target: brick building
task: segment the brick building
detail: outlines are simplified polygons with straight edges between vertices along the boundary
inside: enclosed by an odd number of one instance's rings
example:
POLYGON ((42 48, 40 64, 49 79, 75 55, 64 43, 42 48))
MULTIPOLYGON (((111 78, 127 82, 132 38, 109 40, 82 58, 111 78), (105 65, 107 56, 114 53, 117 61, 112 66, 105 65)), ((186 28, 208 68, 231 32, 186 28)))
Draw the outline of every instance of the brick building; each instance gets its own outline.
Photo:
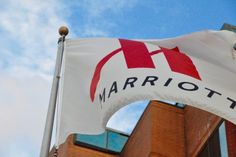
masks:
POLYGON ((82 135, 78 134, 69 136, 66 142, 60 146, 58 153, 58 157, 196 157, 236 157, 236 126, 229 122, 225 121, 221 118, 215 115, 190 106, 184 106, 180 104, 173 105, 157 101, 151 101, 139 120, 133 131, 130 135, 112 130, 108 130, 103 134, 95 136, 82 135))

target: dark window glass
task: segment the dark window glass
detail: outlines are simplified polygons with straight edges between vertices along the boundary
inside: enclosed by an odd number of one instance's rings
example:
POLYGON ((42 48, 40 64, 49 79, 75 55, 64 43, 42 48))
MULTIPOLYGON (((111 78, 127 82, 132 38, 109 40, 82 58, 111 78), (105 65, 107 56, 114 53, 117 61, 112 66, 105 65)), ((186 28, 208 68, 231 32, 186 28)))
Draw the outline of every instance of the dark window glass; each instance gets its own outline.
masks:
POLYGON ((219 136, 219 132, 218 130, 212 135, 214 136, 210 137, 201 153, 197 156, 200 157, 221 157, 220 147, 219 136))
POLYGON ((223 122, 221 126, 219 128, 220 144, 221 152, 221 156, 224 157, 228 157, 228 149, 227 145, 226 134, 225 123, 223 122))
POLYGON ((117 153, 121 152, 124 146, 128 139, 128 135, 121 134, 110 130, 108 130, 103 133, 104 134, 96 135, 92 135, 76 134, 75 139, 75 144, 79 144, 78 145, 87 147, 100 150, 101 151, 103 151, 117 153))
POLYGON ((213 134, 208 140, 206 143, 206 144, 203 149, 198 156, 199 157, 228 157, 227 146, 226 138, 225 127, 224 123, 222 123, 222 124, 213 134))

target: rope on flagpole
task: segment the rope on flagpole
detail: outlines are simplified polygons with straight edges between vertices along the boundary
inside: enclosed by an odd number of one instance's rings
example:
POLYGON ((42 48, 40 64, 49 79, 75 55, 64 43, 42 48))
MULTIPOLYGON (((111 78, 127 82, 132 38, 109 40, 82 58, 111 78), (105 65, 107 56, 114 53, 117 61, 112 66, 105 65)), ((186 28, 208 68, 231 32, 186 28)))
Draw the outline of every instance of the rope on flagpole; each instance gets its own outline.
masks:
POLYGON ((66 35, 69 33, 68 27, 63 26, 59 28, 59 33, 61 36, 58 41, 58 47, 57 56, 54 74, 51 91, 48 109, 46 120, 46 122, 44 132, 41 148, 40 155, 40 157, 48 157, 49 155, 52 134, 54 121, 56 105, 57 101, 58 90, 60 77, 62 60, 64 48, 64 43, 66 35))

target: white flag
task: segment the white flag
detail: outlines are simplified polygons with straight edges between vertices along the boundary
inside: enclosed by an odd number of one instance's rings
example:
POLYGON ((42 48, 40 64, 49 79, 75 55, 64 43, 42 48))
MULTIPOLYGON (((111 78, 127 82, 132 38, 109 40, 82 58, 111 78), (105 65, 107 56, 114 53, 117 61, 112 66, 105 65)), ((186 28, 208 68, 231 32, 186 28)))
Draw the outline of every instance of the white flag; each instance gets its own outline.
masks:
POLYGON ((59 144, 63 142, 69 134, 73 133, 94 134, 98 134, 103 132, 108 121, 112 114, 124 106, 132 102, 145 99, 166 100, 187 104, 210 112, 222 117, 236 124, 236 61, 235 59, 236 51, 232 48, 236 41, 236 34, 228 31, 205 31, 170 39, 160 40, 130 40, 110 38, 79 39, 73 40, 66 40, 65 45, 63 68, 63 73, 60 98, 61 100, 59 126, 59 144))

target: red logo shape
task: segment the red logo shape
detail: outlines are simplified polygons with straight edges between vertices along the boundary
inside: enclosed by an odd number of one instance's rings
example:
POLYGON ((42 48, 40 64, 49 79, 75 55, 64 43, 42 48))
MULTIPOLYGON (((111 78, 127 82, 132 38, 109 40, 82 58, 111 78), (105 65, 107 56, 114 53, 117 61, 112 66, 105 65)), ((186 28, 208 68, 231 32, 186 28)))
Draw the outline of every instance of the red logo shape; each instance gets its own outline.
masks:
POLYGON ((163 53, 170 67, 171 71, 182 74, 187 75, 196 79, 201 80, 201 79, 195 66, 192 61, 188 56, 183 53, 179 51, 178 47, 177 47, 173 49, 169 49, 161 47, 161 48, 162 49, 151 52, 149 52, 147 48, 143 42, 129 40, 119 39, 120 45, 121 43, 121 48, 119 48, 110 53, 101 60, 97 65, 91 82, 90 89, 90 97, 93 103, 97 86, 100 79, 100 77, 101 71, 103 67, 112 57, 118 53, 123 52, 128 69, 137 68, 152 68, 152 69, 156 68, 154 64, 152 59, 152 55, 157 55, 155 54, 163 53))

